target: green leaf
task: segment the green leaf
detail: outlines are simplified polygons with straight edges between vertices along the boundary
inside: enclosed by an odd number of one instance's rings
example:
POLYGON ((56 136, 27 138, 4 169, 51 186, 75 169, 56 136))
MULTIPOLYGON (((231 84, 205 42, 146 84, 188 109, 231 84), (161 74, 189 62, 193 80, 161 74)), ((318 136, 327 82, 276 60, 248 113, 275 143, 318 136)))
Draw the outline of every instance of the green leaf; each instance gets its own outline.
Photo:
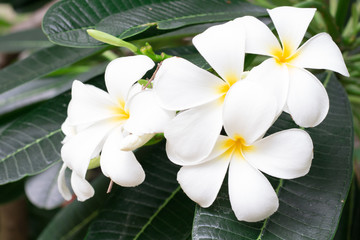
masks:
POLYGON ((95 195, 91 198, 84 202, 79 202, 76 200, 69 205, 64 208, 58 213, 44 230, 39 237, 38 240, 59 239, 66 240, 75 239, 83 239, 86 233, 86 230, 91 222, 98 214, 99 208, 103 203, 106 198, 106 191, 108 184, 108 179, 102 176, 99 176, 94 180, 92 184, 95 190, 95 195))
POLYGON ((58 190, 57 181, 57 177, 63 162, 59 162, 54 165, 45 171, 35 176, 26 179, 25 188, 25 192, 27 197, 32 204, 39 208, 50 210, 60 206, 64 202, 63 198, 58 190))
POLYGON ((50 45, 54 45, 49 41, 40 28, 36 28, 32 29, 9 34, 0 37, 0 52, 6 53, 17 52, 18 52, 29 49, 42 48, 52 46, 50 45))
POLYGON ((103 44, 91 38, 86 32, 86 29, 96 29, 124 39, 141 33, 153 26, 161 30, 169 30, 178 28, 193 24, 212 22, 217 22, 229 20, 246 15, 260 16, 266 14, 265 9, 252 5, 241 0, 223 1, 225 0, 179 0, 175 1, 163 0, 140 0, 136 1, 128 0, 105 2, 101 0, 66 0, 54 4, 48 11, 44 17, 43 22, 43 30, 50 40, 60 45, 81 47, 88 46, 97 46, 103 44))
POLYGON ((100 64, 100 65, 91 67, 88 71, 80 74, 74 74, 74 73, 51 77, 46 77, 28 82, 1 94, 0 95, 0 115, 25 107, 31 104, 37 103, 54 97, 70 89, 72 84, 73 80, 86 81, 98 75, 103 73, 105 69, 105 64, 100 64))
POLYGON ((138 160, 144 168, 146 176, 145 182, 139 186, 134 188, 125 188, 118 186, 114 186, 110 196, 99 213, 99 216, 94 220, 89 229, 86 240, 95 239, 187 239, 191 233, 191 228, 194 211, 194 203, 186 197, 180 188, 176 180, 176 174, 179 168, 170 162, 166 156, 164 140, 163 143, 140 148, 135 154, 138 160))
MULTIPOLYGON (((327 117, 322 124, 314 128, 305 129, 311 135, 314 145, 314 158, 310 172, 304 177, 291 180, 279 180, 270 178, 280 200, 280 205, 278 211, 263 222, 249 223, 237 221, 229 203, 227 187, 225 183, 217 199, 211 207, 206 209, 197 206, 193 229, 193 239, 207 239, 211 238, 222 239, 322 239, 333 239, 338 223, 350 186, 352 174, 353 129, 351 109, 345 92, 333 74, 326 86, 330 101, 330 109, 327 117)), ((271 133, 290 128, 296 127, 289 115, 283 114, 269 131, 271 133)), ((326 79, 324 74, 320 79, 326 79)))
POLYGON ((27 82, 37 79, 58 69, 62 67, 67 66, 78 61, 99 51, 99 49, 81 49, 69 48, 58 46, 53 46, 48 48, 42 49, 38 51, 26 58, 22 60, 18 61, 11 65, 1 70, 0 71, 0 94, 16 87, 27 82))
MULTIPOLYGON (((5 126, 0 133, 0 143, 1 147, 0 154, 0 184, 16 181, 26 176, 36 174, 42 171, 61 159, 60 154, 61 142, 64 136, 61 130, 61 125, 64 121, 66 117, 67 105, 70 100, 70 91, 42 104, 38 107, 5 126)), ((93 84, 103 84, 103 75, 90 81, 93 84)))

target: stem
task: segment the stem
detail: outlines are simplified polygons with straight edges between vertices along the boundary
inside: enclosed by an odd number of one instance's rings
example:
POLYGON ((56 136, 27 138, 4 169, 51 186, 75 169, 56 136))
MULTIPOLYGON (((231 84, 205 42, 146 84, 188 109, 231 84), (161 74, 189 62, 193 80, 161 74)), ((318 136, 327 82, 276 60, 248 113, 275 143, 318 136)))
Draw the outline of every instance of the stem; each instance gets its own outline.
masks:
POLYGON ((158 72, 159 69, 162 63, 161 61, 160 63, 158 63, 157 67, 152 76, 146 84, 146 86, 145 84, 142 88, 142 90, 145 90, 155 77, 157 72, 158 72))
POLYGON ((108 193, 110 193, 112 189, 113 185, 113 181, 111 179, 108 187, 107 192, 108 193))

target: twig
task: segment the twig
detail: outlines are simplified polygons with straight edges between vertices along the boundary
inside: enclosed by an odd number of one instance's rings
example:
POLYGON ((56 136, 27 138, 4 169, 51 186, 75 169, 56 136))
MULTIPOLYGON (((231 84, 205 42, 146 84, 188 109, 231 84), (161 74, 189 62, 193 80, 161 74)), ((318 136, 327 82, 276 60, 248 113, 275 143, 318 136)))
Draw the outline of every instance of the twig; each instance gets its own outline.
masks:
POLYGON ((156 74, 158 71, 162 63, 161 61, 160 63, 158 63, 157 67, 152 76, 148 81, 142 88, 142 90, 145 90, 154 78, 155 78, 156 74))
POLYGON ((113 185, 113 181, 111 179, 108 187, 107 192, 108 193, 110 193, 112 189, 113 185))

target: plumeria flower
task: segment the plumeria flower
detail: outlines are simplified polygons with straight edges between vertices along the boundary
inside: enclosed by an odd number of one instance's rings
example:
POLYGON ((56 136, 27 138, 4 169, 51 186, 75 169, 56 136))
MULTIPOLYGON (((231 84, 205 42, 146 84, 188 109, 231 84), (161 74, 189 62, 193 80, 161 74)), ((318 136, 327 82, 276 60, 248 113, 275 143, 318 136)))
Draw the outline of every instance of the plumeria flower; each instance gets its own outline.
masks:
POLYGON ((71 194, 65 183, 65 170, 68 166, 72 171, 71 184, 73 189, 79 200, 83 201, 93 196, 94 191, 91 185, 86 181, 85 176, 91 159, 100 156, 100 164, 102 172, 113 181, 119 185, 128 187, 139 185, 144 181, 145 173, 132 151, 141 146, 153 137, 155 133, 161 132, 168 121, 174 116, 174 112, 162 109, 158 104, 152 89, 142 90, 139 84, 134 84, 149 70, 153 68, 154 64, 152 60, 145 56, 130 56, 116 59, 109 63, 105 72, 105 82, 108 93, 93 86, 84 84, 79 81, 74 81, 72 88, 72 98, 68 107, 68 116, 62 127, 65 137, 61 151, 61 156, 64 163, 59 175, 58 181, 59 189, 65 199, 71 199, 71 194))
MULTIPOLYGON (((283 109, 289 113, 297 124, 304 127, 313 127, 321 123, 327 115, 329 107, 329 99, 325 88, 317 78, 304 68, 321 69, 328 69, 339 73, 345 76, 350 76, 344 62, 342 55, 339 49, 327 33, 320 33, 311 38, 300 47, 299 46, 317 9, 288 7, 279 7, 268 11, 278 33, 281 45, 276 37, 266 25, 254 17, 248 16, 236 19, 235 21, 241 23, 246 29, 246 45, 245 52, 250 53, 264 55, 272 57, 263 62, 263 63, 252 71, 254 78, 261 82, 267 89, 271 89, 277 95, 279 114, 283 109)), ((244 31, 241 27, 239 31, 244 31)))
POLYGON ((154 89, 163 107, 169 110, 182 110, 169 124, 164 133, 167 140, 166 150, 169 158, 173 161, 181 164, 184 161, 197 161, 206 157, 211 151, 222 128, 223 123, 222 116, 222 111, 224 100, 229 89, 237 82, 247 75, 243 72, 245 40, 244 32, 240 31, 234 31, 234 29, 239 29, 239 24, 232 21, 221 25, 210 27, 204 32, 194 37, 193 44, 220 77, 200 68, 186 60, 178 57, 169 58, 164 61, 157 74, 154 81, 154 89))
POLYGON ((219 191, 228 168, 228 185, 229 197, 232 208, 238 220, 253 222, 262 220, 268 217, 276 211, 279 205, 277 195, 268 180, 260 171, 275 177, 286 179, 290 179, 303 176, 309 171, 313 155, 313 144, 311 138, 303 129, 292 129, 281 131, 266 137, 262 138, 267 130, 272 124, 277 111, 276 98, 269 92, 265 90, 255 82, 245 79, 232 87, 227 94, 224 104, 223 118, 224 122, 224 128, 228 136, 219 136, 215 146, 209 156, 200 162, 184 165, 178 173, 177 179, 185 193, 202 207, 209 207, 214 201, 219 191))

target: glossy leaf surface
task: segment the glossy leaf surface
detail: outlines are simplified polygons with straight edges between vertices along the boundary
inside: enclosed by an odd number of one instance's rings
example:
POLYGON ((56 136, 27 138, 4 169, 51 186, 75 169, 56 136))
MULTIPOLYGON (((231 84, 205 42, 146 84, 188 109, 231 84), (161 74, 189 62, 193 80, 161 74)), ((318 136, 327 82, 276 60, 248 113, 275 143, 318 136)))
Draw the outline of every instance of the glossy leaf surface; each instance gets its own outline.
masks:
POLYGON ((210 22, 217 22, 229 20, 246 15, 260 16, 267 14, 263 8, 250 4, 240 0, 229 1, 215 0, 179 0, 175 1, 163 0, 138 0, 134 1, 130 0, 116 1, 92 0, 88 1, 68 0, 59 2, 50 8, 43 20, 43 30, 50 40, 58 44, 69 46, 97 46, 102 43, 96 41, 86 33, 86 29, 96 29, 124 39, 141 33, 153 26, 161 30, 170 30, 189 25, 210 22))
POLYGON ((134 188, 124 188, 117 186, 113 188, 110 198, 105 203, 98 216, 91 225, 86 239, 90 240, 93 239, 187 239, 191 234, 191 228, 195 204, 184 195, 179 186, 176 180, 176 174, 179 168, 173 164, 167 159, 164 142, 139 149, 136 153, 137 158, 144 168, 146 175, 145 182, 139 186, 134 188))
POLYGON ((99 49, 81 49, 69 48, 58 46, 53 46, 48 48, 42 49, 34 53, 28 57, 22 60, 18 61, 11 65, 1 70, 0 71, 0 94, 16 87, 27 82, 37 79, 58 69, 69 65, 78 61, 99 51, 99 49))
MULTIPOLYGON (((325 121, 315 128, 304 129, 311 135, 314 145, 314 158, 310 172, 304 177, 291 180, 280 180, 271 178, 272 183, 277 192, 280 202, 279 210, 265 221, 256 223, 249 223, 237 221, 232 211, 228 198, 227 184, 225 183, 216 201, 211 207, 206 209, 197 207, 193 229, 193 239, 294 239, 332 239, 336 231, 341 212, 349 190, 352 174, 352 153, 353 139, 352 114, 346 94, 333 74, 326 86, 330 101, 330 109, 325 121)), ((269 131, 271 133, 290 128, 297 127, 288 114, 283 114, 269 131)), ((322 79, 326 78, 324 73, 322 79)))

